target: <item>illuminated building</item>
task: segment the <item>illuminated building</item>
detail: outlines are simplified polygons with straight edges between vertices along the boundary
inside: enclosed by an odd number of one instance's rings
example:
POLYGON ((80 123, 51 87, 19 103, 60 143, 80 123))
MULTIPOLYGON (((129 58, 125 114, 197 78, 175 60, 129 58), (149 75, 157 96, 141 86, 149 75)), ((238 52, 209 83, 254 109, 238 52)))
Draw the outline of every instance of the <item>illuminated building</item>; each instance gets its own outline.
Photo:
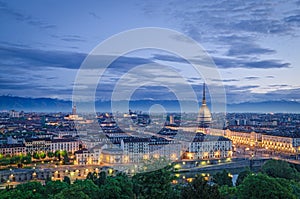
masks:
POLYGON ((26 149, 27 152, 30 153, 44 151, 42 152, 50 151, 51 139, 49 138, 29 138, 24 140, 26 141, 24 142, 26 149))
POLYGON ((24 144, 6 144, 4 145, 0 145, 0 154, 3 155, 19 155, 24 154, 22 155, 26 154, 26 148, 24 144))
POLYGON ((50 147, 50 151, 54 152, 60 150, 65 150, 65 151, 74 153, 75 151, 79 150, 80 141, 73 139, 53 139, 51 142, 50 147))
POLYGON ((77 115, 76 106, 75 104, 72 108, 72 115, 77 115))
POLYGON ((124 157, 126 157, 128 163, 138 163, 144 161, 145 159, 156 158, 164 158, 172 160, 176 160, 180 159, 181 155, 181 145, 178 141, 170 140, 165 138, 152 136, 151 138, 140 138, 134 137, 127 139, 122 140, 121 143, 121 148, 123 149, 124 153, 124 157))
POLYGON ((76 106, 75 104, 72 108, 72 114, 68 115, 63 118, 66 120, 79 120, 77 121, 83 120, 83 117, 79 117, 77 114, 76 106))
POLYGON ((203 85, 203 93, 202 104, 199 111, 198 118, 197 117, 199 124, 197 131, 197 132, 201 132, 206 133, 207 130, 212 121, 212 118, 211 113, 208 107, 207 106, 206 102, 205 89, 205 82, 203 85))
POLYGON ((290 153, 294 153, 300 151, 300 138, 286 137, 280 136, 266 135, 262 135, 262 147, 272 150, 290 153))
POLYGON ((233 141, 233 144, 249 146, 250 147, 254 147, 263 148, 267 150, 271 150, 280 152, 291 153, 296 153, 300 151, 300 138, 298 137, 281 136, 277 135, 273 135, 265 133, 250 131, 244 130, 246 131, 241 131, 227 129, 225 132, 225 136, 233 141))
POLYGON ((150 139, 148 138, 144 138, 133 137, 129 138, 121 140, 121 147, 124 152, 124 155, 128 157, 128 161, 132 163, 138 163, 142 161, 143 161, 144 154, 145 155, 149 155, 150 150, 149 145, 150 139))
POLYGON ((85 149, 80 149, 82 150, 79 150, 74 153, 75 157, 75 161, 74 164, 77 165, 85 165, 89 164, 89 159, 91 159, 92 155, 89 150, 85 149))
POLYGON ((150 157, 159 158, 159 157, 163 157, 172 161, 180 159, 181 155, 182 155, 181 150, 181 143, 175 140, 168 140, 164 138, 160 137, 151 137, 150 143, 149 145, 150 153, 150 157))
POLYGON ((102 163, 111 164, 118 164, 127 163, 125 158, 122 157, 124 157, 123 152, 123 150, 119 148, 106 148, 108 149, 103 149, 100 158, 102 163), (123 160, 124 158, 124 162, 123 160))
POLYGON ((232 142, 230 139, 220 136, 214 136, 201 133, 196 133, 195 137, 191 143, 190 143, 187 151, 185 152, 184 157, 186 159, 216 159, 227 158, 232 156, 232 142))
POLYGON ((169 122, 170 124, 174 124, 174 116, 171 114, 169 117, 169 122))
POLYGON ((232 140, 234 144, 246 145, 253 146, 261 146, 262 139, 262 135, 261 133, 257 133, 253 131, 232 131, 228 129, 225 132, 225 136, 232 140))

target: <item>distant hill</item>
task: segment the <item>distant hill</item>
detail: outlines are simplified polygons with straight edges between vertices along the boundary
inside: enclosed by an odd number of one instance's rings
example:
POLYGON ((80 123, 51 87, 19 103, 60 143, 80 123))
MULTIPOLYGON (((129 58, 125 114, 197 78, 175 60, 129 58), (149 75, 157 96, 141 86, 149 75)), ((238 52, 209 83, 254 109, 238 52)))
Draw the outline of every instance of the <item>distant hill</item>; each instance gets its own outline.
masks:
MULTIPOLYGON (((43 98, 29 98, 10 96, 0 96, 0 111, 7 110, 12 110, 12 109, 20 111, 22 110, 28 112, 71 112, 72 106, 72 102, 57 99, 43 98)), ((296 113, 300 113, 300 103, 292 101, 271 101, 267 102, 249 102, 237 104, 227 104, 227 112, 273 112, 296 113)), ((141 100, 137 101, 130 101, 129 106, 132 110, 148 111, 150 107, 156 104, 160 104, 168 112, 180 112, 179 102, 175 100, 166 101, 162 100, 141 100)), ((111 103, 110 101, 96 101, 96 111, 101 112, 105 112, 110 111, 111 103)), ((117 110, 128 111, 121 109, 125 107, 126 103, 124 100, 114 104, 117 110)), ((182 102, 186 105, 194 102, 182 102)))
POLYGON ((270 101, 266 102, 251 102, 235 104, 231 104, 227 105, 227 112, 272 112, 277 113, 275 112, 288 113, 300 113, 300 104, 299 102, 291 101, 270 101))
POLYGON ((20 111, 22 110, 28 112, 35 112, 33 111, 42 112, 69 112, 71 111, 72 103, 69 101, 65 101, 56 99, 46 98, 26 98, 22 97, 6 96, 0 96, 0 109, 1 111, 6 110, 12 110, 12 109, 20 111))

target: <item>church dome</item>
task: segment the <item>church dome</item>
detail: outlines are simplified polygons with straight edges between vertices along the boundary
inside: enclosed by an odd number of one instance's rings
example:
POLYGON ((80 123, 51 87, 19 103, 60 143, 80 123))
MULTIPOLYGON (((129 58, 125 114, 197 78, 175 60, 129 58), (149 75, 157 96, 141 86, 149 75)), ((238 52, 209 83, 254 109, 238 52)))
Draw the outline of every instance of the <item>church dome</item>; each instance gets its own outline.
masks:
POLYGON ((207 123, 207 124, 211 123, 212 119, 211 113, 209 109, 206 104, 202 104, 202 105, 199 111, 198 120, 201 124, 201 122, 203 123, 207 123))
POLYGON ((199 127, 203 127, 206 128, 210 126, 208 125, 212 122, 212 118, 211 113, 207 105, 206 106, 205 89, 205 82, 203 85, 203 95, 202 104, 199 111, 198 117, 199 127))

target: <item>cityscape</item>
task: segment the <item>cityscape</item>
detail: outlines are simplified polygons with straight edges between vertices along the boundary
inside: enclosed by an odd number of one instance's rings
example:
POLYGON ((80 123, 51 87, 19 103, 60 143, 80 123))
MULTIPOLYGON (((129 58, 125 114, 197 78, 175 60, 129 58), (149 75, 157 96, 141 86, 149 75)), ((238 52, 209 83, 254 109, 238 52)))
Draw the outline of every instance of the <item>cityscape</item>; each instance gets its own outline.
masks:
MULTIPOLYGON (((132 176, 140 172, 150 172, 154 170, 161 169, 171 163, 178 177, 172 183, 192 182, 195 177, 193 173, 198 172, 210 179, 210 172, 215 170, 233 170, 233 174, 228 174, 233 180, 235 169, 242 170, 249 168, 253 171, 261 166, 268 160, 283 160, 292 164, 300 164, 298 158, 300 151, 300 137, 298 133, 300 126, 300 114, 268 113, 264 114, 258 113, 228 113, 221 129, 211 128, 213 122, 213 116, 218 118, 217 114, 211 114, 205 98, 205 84, 203 84, 203 98, 198 114, 192 114, 181 115, 177 113, 168 113, 164 125, 156 134, 152 133, 152 129, 147 129, 148 125, 155 122, 158 118, 152 118, 146 113, 139 111, 131 111, 121 114, 123 119, 128 119, 132 121, 130 128, 126 131, 122 130, 111 113, 99 113, 93 118, 87 114, 83 116, 78 115, 75 104, 70 113, 29 113, 13 110, 1 112, 0 128, 1 134, 0 162, 1 166, 1 187, 6 188, 13 188, 20 184, 30 181, 44 182, 48 180, 57 181, 64 181, 67 177, 71 183, 85 179, 92 173, 106 172, 109 176, 119 172, 132 176), (197 115, 197 126, 189 125, 193 123, 183 118, 193 117, 197 115), (141 128, 145 129, 142 134, 136 132, 141 128), (82 130, 76 124, 85 125, 82 130), (154 164, 158 161, 162 161, 159 166, 154 164), (153 168, 149 170, 145 165, 153 168)), ((236 178, 232 181, 236 183, 236 178)))
POLYGON ((291 199, 300 198, 300 107, 299 54, 297 50, 300 43, 300 0, 285 1, 195 1, 181 2, 174 0, 160 1, 93 1, 87 2, 71 1, 31 1, 25 2, 0 0, 0 22, 1 26, 0 41, 0 199, 184 199, 291 199))

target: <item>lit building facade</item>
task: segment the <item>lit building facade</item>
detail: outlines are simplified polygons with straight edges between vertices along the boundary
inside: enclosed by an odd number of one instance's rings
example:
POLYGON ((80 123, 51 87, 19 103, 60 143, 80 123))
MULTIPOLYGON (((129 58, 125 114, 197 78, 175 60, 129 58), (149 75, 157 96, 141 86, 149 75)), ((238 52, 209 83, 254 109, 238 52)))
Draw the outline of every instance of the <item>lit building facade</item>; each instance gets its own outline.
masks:
POLYGON ((121 145, 121 147, 124 153, 123 162, 126 163, 138 163, 148 159, 155 158, 164 158, 170 160, 176 160, 180 159, 182 154, 181 145, 178 141, 170 140, 160 137, 154 137, 154 136, 150 138, 135 138, 137 137, 122 140, 121 145))
POLYGON ((132 137, 130 138, 129 138, 121 140, 121 149, 123 150, 124 154, 124 161, 128 163, 138 163, 144 160, 149 158, 150 149, 149 142, 150 144, 150 139, 148 138, 144 138, 132 137))
POLYGON ((216 136, 208 135, 201 133, 197 133, 195 137, 191 143, 189 145, 188 149, 184 154, 184 159, 213 159, 230 158, 232 155, 232 142, 230 139, 220 136, 216 136))
POLYGON ((6 155, 12 155, 10 156, 18 155, 22 155, 26 154, 26 148, 24 144, 7 144, 3 145, 0 145, 0 154, 5 156, 6 155))
POLYGON ((182 153, 181 143, 175 140, 168 140, 164 138, 158 137, 152 137, 149 145, 150 154, 149 156, 154 158, 158 158, 162 157, 168 159, 166 160, 171 160, 173 161, 181 159, 182 153))
POLYGON ((225 136, 232 140, 233 143, 235 144, 251 146, 261 146, 262 144, 262 135, 261 133, 257 133, 253 131, 244 131, 246 132, 240 131, 232 131, 228 129, 225 132, 225 136))
POLYGON ((54 152, 60 150, 74 153, 75 151, 79 150, 79 147, 81 143, 79 140, 69 138, 59 139, 52 139, 48 137, 44 138, 35 138, 25 139, 24 143, 26 150, 27 153, 42 152, 40 151, 46 152, 50 152, 48 151, 54 152))
POLYGON ((291 153, 296 153, 300 152, 300 138, 298 137, 292 137, 273 135, 267 134, 251 131, 236 131, 228 129, 225 132, 225 136, 233 141, 233 144, 242 145, 244 145, 250 147, 254 147, 263 148, 280 152, 291 153))
POLYGON ((280 151, 290 153, 295 153, 299 151, 300 151, 300 138, 296 138, 279 136, 266 135, 262 135, 262 147, 273 150, 278 151, 280 151))
POLYGON ((123 150, 119 148, 106 148, 108 149, 103 149, 101 154, 100 157, 100 161, 105 164, 112 164, 116 165, 117 164, 121 164, 128 163, 128 160, 124 157, 123 150))
POLYGON ((81 143, 80 141, 73 139, 53 139, 51 142, 50 147, 50 151, 54 152, 60 150, 65 150, 65 151, 74 153, 75 151, 79 150, 79 147, 81 143))
POLYGON ((83 149, 79 150, 74 153, 75 157, 74 165, 96 165, 100 163, 100 157, 95 154, 96 153, 91 152, 87 149, 83 149))
POLYGON ((49 138, 32 138, 28 139, 25 139, 25 142, 24 142, 26 149, 27 152, 30 153, 38 152, 43 151, 43 152, 50 151, 51 145, 51 139, 49 138))

